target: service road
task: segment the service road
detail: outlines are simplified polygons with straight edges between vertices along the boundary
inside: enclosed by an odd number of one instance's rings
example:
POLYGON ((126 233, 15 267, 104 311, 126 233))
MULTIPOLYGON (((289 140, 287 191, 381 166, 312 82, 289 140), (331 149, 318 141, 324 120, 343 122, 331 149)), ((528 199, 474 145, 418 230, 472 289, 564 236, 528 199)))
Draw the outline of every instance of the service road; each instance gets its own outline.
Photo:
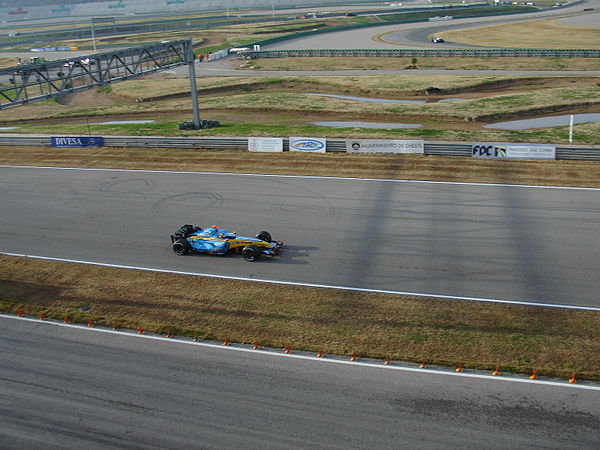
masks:
MULTIPOLYGON (((0 166, 0 251, 60 258, 228 276, 441 295, 598 307, 600 286, 600 190, 322 178, 104 170, 37 168, 0 166), (181 258, 172 252, 169 235, 184 223, 205 226, 216 225, 249 236, 265 229, 287 245, 278 259, 248 263, 238 256, 189 255, 181 258)), ((401 165, 391 170, 390 175, 401 173, 401 165)))
POLYGON ((209 348, 193 344, 98 332, 94 329, 69 328, 0 317, 0 441, 3 448, 59 448, 63 449, 100 448, 171 448, 276 449, 321 448, 356 449, 522 448, 591 449, 600 446, 600 392, 575 387, 468 378, 438 374, 404 372, 386 368, 358 366, 237 351, 219 346, 209 348))

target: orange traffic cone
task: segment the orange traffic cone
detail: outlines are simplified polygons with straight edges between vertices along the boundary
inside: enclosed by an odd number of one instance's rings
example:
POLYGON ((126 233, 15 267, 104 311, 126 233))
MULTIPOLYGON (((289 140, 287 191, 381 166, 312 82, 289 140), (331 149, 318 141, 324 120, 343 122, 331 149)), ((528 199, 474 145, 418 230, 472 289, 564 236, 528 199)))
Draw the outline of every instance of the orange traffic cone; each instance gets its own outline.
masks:
POLYGON ((291 346, 289 345, 285 345, 284 349, 284 353, 289 354, 291 353, 291 346))
POLYGON ((230 343, 227 337, 225 337, 222 345, 226 346, 230 345, 230 343))
POLYGON ((491 373, 493 374, 491 375, 498 376, 500 375, 499 366, 496 366, 495 370, 491 373))
POLYGON ((455 369, 455 373, 456 372, 460 373, 463 372, 462 362, 461 362, 457 365, 459 366, 455 369))
POLYGON ((356 352, 352 352, 350 360, 353 361, 357 361, 358 359, 356 355, 356 352))
POLYGON ((537 371, 534 369, 533 369, 531 374, 529 378, 532 380, 537 380, 538 376, 537 378, 537 371))
POLYGON ((568 381, 570 382, 568 383, 574 383, 578 382, 576 380, 576 373, 573 373, 571 377, 568 381))
POLYGON ((317 357, 321 358, 324 357, 324 354, 322 349, 320 349, 316 356, 317 357))

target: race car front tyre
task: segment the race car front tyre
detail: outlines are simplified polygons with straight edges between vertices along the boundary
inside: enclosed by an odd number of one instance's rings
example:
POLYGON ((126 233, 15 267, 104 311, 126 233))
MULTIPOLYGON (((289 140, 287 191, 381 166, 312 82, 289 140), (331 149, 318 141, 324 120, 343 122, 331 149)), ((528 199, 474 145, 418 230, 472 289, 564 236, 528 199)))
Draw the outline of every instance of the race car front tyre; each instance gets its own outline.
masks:
POLYGON ((183 256, 189 253, 191 249, 191 247, 189 243, 186 239, 178 239, 173 245, 173 250, 177 255, 182 256, 183 256))
POLYGON ((246 246, 245 246, 242 251, 242 255, 245 260, 251 262, 252 262, 256 261, 259 257, 261 253, 259 248, 256 246, 251 244, 246 246))
POLYGON ((259 239, 267 242, 271 242, 272 240, 270 233, 266 231, 261 231, 256 235, 256 239, 259 239))

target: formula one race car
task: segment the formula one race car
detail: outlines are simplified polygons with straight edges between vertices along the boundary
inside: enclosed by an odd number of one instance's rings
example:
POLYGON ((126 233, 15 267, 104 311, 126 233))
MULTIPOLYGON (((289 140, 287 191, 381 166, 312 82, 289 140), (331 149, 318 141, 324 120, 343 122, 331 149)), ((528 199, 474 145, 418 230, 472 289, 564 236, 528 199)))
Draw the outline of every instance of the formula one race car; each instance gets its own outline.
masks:
POLYGON ((242 254, 245 260, 250 262, 255 261, 261 256, 270 258, 279 253, 279 249, 284 245, 279 241, 273 241, 270 234, 266 231, 262 231, 257 234, 255 238, 237 236, 235 232, 231 232, 223 229, 219 229, 216 225, 204 229, 190 225, 183 225, 175 234, 171 235, 171 241, 173 245, 173 249, 176 254, 182 256, 192 252, 224 255, 230 251, 235 251, 242 254))

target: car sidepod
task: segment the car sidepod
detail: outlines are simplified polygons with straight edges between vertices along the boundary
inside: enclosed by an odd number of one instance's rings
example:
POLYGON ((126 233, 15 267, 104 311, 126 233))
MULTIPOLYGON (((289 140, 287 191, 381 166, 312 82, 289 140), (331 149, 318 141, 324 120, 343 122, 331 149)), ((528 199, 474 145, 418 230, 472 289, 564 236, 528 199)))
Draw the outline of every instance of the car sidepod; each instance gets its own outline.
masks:
POLYGON ((189 241, 193 251, 201 253, 218 254, 222 254, 226 253, 229 249, 229 242, 225 240, 219 239, 199 239, 192 235, 188 240, 189 241))

